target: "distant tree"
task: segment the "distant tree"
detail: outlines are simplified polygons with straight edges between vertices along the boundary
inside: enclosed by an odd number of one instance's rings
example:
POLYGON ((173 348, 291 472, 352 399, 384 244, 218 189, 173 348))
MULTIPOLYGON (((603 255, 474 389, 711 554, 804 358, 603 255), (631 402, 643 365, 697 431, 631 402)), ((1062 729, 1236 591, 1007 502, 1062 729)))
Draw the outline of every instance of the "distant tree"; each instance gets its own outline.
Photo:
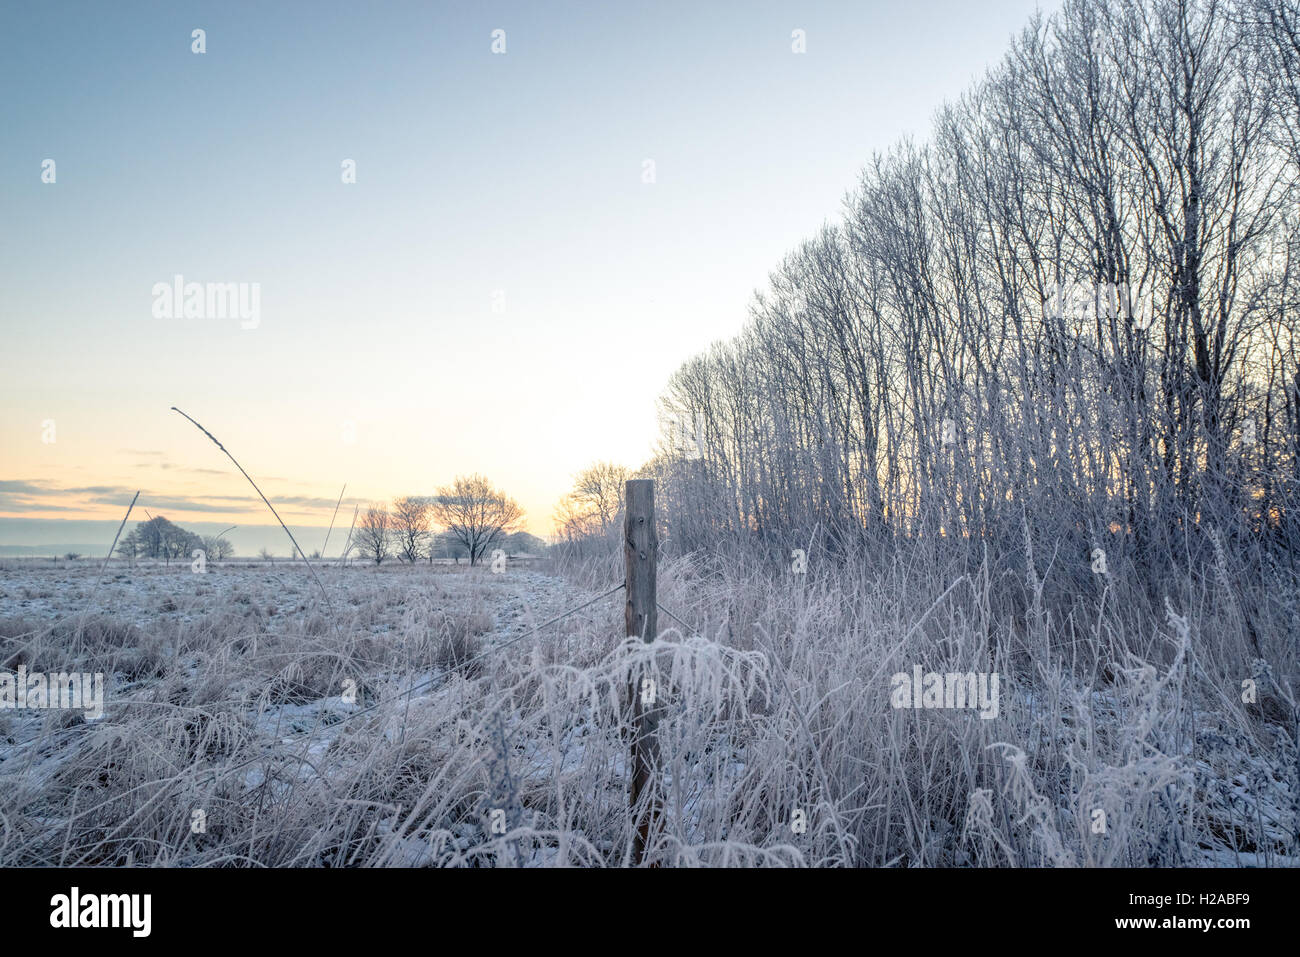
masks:
POLYGON ((202 546, 208 559, 215 560, 223 560, 234 556, 235 552, 232 544, 225 538, 221 536, 203 536, 202 541, 202 546))
POLYGON ((274 556, 268 548, 264 547, 259 550, 259 558, 263 561, 274 561, 274 556))
POLYGON ((573 489, 562 500, 555 514, 556 524, 562 537, 570 542, 594 536, 608 536, 616 527, 622 509, 626 481, 632 477, 632 470, 610 462, 598 462, 576 475, 573 489))
POLYGON ((422 556, 429 536, 430 506, 427 498, 411 496, 394 499, 391 516, 392 534, 398 556, 402 560, 412 564, 422 556))
POLYGON ((202 548, 202 539, 196 534, 169 522, 169 526, 165 531, 163 541, 164 557, 167 564, 173 559, 189 558, 192 552, 196 549, 202 548))
POLYGON ((372 505, 368 507, 356 529, 352 543, 358 550, 362 556, 372 559, 377 566, 390 556, 393 539, 392 519, 386 508, 372 505))
POLYGON ((456 477, 451 485, 439 488, 432 502, 432 508, 435 518, 464 548, 472 565, 477 564, 487 550, 503 536, 513 532, 523 518, 523 511, 517 503, 495 488, 485 476, 475 475, 456 477))
POLYGON ((193 549, 203 547, 203 541, 199 536, 171 522, 161 515, 138 524, 135 529, 119 542, 118 551, 132 559, 136 557, 161 558, 169 564, 172 559, 188 557, 193 549))
POLYGON ((165 528, 171 524, 163 517, 159 516, 137 525, 136 530, 139 536, 142 556, 154 559, 163 557, 164 547, 165 528))
POLYGON ((119 555, 126 558, 133 565, 136 558, 142 554, 143 547, 138 527, 120 538, 116 550, 119 555))

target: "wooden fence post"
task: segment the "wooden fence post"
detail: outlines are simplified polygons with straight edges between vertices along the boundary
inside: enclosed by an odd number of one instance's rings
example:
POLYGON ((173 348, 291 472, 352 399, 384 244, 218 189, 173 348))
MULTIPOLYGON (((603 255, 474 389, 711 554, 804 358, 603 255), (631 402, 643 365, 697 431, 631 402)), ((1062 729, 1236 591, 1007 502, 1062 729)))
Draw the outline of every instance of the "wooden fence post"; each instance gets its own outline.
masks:
MULTIPOLYGON (((626 482, 625 543, 626 635, 652 643, 657 637, 656 565, 658 544, 655 521, 653 480, 630 480, 626 482)), ((651 785, 658 763, 658 744, 656 734, 658 707, 653 697, 646 701, 645 691, 657 697, 657 689, 642 689, 634 679, 631 686, 634 732, 631 750, 632 776, 630 800, 634 816, 644 793, 651 785)), ((638 866, 642 863, 652 824, 659 816, 658 800, 652 797, 637 819, 633 850, 633 863, 638 866)))

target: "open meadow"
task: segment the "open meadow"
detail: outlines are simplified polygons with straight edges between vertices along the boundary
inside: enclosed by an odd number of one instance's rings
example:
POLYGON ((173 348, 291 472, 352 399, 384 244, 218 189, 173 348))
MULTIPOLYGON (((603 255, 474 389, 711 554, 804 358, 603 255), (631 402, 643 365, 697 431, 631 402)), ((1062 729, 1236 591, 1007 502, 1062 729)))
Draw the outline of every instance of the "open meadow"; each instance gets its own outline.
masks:
MULTIPOLYGON (((612 554, 580 561, 512 564, 497 575, 486 566, 328 564, 317 569, 328 605, 304 563, 215 562, 199 575, 187 564, 110 562, 97 589, 98 563, 9 560, 0 565, 0 669, 106 674, 102 718, 65 711, 0 711, 0 864, 344 865, 627 864, 635 825, 628 801, 628 684, 649 676, 659 687, 662 814, 646 854, 649 862, 836 865, 1286 865, 1296 861, 1296 749, 1291 714, 1262 677, 1259 704, 1242 705, 1225 636, 1240 630, 1239 615, 1211 581, 1188 593, 1191 612, 1104 608, 1090 620, 1085 601, 1053 621, 1028 585, 1009 583, 989 565, 941 585, 910 580, 904 566, 789 575, 778 581, 740 562, 673 557, 660 564, 661 641, 622 643, 622 593, 605 596, 551 625, 548 621, 620 584, 622 562, 612 554), (999 664, 994 716, 977 710, 898 708, 890 680, 919 662, 938 672, 979 670, 979 660, 999 664)), ((1278 654, 1286 655, 1287 632, 1275 631, 1278 654)))

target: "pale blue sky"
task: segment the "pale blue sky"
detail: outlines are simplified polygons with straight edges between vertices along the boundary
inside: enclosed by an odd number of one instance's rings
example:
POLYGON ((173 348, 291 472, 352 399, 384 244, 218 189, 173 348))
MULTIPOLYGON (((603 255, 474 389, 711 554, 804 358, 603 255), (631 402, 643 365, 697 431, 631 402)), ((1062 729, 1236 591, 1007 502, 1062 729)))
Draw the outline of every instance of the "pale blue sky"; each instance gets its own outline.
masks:
MULTIPOLYGON (((332 500, 344 480, 359 499, 428 492, 460 471, 482 471, 522 500, 534 532, 549 532, 551 508, 577 469, 600 457, 638 465, 655 441, 655 398, 681 360, 741 328, 750 296, 786 252, 832 217, 870 155, 907 135, 926 137, 933 112, 1000 58, 1036 2, 696 3, 7 3, 0 7, 0 342, 0 480, 74 487, 144 488, 158 499, 204 501, 247 493, 225 460, 168 407, 179 405, 218 435, 274 497, 332 500), (237 320, 153 319, 151 287, 179 273, 191 281, 261 283, 259 326, 242 330, 237 320), (506 30, 507 54, 491 54, 491 31, 506 30), (356 160, 357 184, 341 184, 342 160, 356 160), (807 53, 791 53, 791 30, 806 30, 807 53), (191 53, 192 29, 206 29, 206 54, 191 53), (41 183, 41 162, 57 161, 57 183, 41 183), (642 183, 643 159, 655 160, 657 182, 642 183), (57 442, 41 442, 43 421, 57 422, 57 442), (492 311, 495 290, 504 291, 505 312, 492 311)), ((0 495, 0 516, 41 516, 42 498, 0 495)), ((82 518, 108 518, 117 508, 73 497, 56 500, 82 518)), ((305 526, 329 521, 307 503, 291 519, 305 526)))

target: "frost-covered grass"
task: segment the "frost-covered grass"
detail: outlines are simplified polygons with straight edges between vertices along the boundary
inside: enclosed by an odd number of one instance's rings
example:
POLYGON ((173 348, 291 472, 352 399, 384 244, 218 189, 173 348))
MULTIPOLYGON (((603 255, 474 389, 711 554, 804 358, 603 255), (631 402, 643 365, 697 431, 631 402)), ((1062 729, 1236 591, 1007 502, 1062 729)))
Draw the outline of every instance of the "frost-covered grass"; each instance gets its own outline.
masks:
MULTIPOLYGON (((1296 713, 1280 688, 1258 674, 1259 702, 1243 704, 1239 686, 1256 665, 1218 583, 1190 581, 1158 605, 1075 589, 1071 604, 1052 599, 1051 573, 1012 581, 991 567, 941 572, 905 565, 826 568, 813 561, 804 577, 698 554, 660 562, 660 602, 688 625, 662 614, 655 644, 621 640, 622 596, 616 593, 533 636, 528 631, 622 580, 619 555, 564 568, 323 567, 328 607, 302 564, 144 567, 113 563, 97 588, 94 564, 0 562, 0 668, 108 673, 104 718, 54 711, 0 711, 0 864, 345 865, 621 865, 630 862, 635 817, 628 807, 630 724, 627 690, 645 676, 657 682, 659 769, 654 791, 662 806, 646 858, 658 864, 925 866, 1287 864, 1296 859, 1296 713), (919 664, 927 671, 999 672, 1000 715, 987 721, 971 710, 894 710, 889 677, 919 664)), ((1297 671, 1293 604, 1250 594, 1263 658, 1282 686, 1297 671)))

